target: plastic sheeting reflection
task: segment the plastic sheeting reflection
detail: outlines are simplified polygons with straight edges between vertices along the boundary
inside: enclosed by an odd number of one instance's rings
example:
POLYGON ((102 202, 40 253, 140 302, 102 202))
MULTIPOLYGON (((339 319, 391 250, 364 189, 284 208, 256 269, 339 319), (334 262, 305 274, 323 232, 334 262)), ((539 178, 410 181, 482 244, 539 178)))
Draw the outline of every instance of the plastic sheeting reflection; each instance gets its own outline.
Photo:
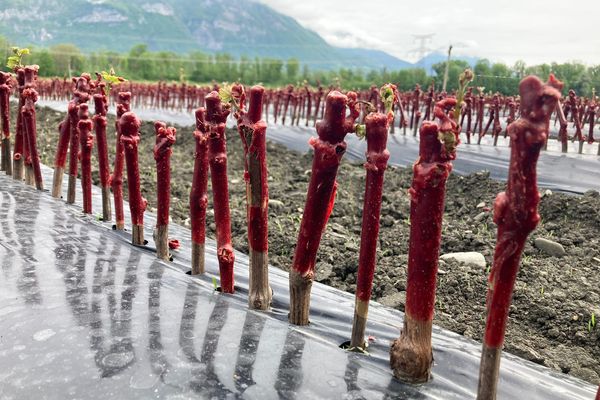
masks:
MULTIPOLYGON (((572 154, 563 154, 555 152, 542 152, 538 164, 538 183, 543 187, 553 190, 577 193, 583 193, 588 190, 600 190, 600 156, 572 154)), ((453 163, 453 172, 459 174, 468 174, 488 170, 492 179, 506 180, 510 155, 510 148, 506 146, 497 146, 470 144, 462 143, 458 148, 457 158, 453 163)), ((302 152, 309 150, 308 139, 315 135, 314 128, 291 127, 276 125, 270 125, 268 131, 268 139, 282 144, 291 149, 302 152)), ((400 133, 390 135, 388 142, 388 149, 390 153, 390 164, 404 167, 412 165, 418 156, 418 139, 410 135, 405 136, 400 133)), ((348 145, 345 157, 350 161, 361 162, 365 161, 366 142, 358 140, 355 136, 349 135, 346 140, 348 145)))
MULTIPOLYGON (((378 340, 370 346, 370 357, 344 352, 337 345, 349 338, 353 301, 352 295, 318 284, 313 287, 311 327, 299 328, 287 325, 287 274, 271 268, 271 281, 275 294, 273 312, 261 313, 247 310, 247 257, 237 253, 236 278, 240 289, 236 295, 226 296, 213 291, 211 279, 219 273, 212 242, 207 243, 207 276, 192 278, 185 274, 189 264, 189 231, 177 226, 172 227, 171 235, 181 240, 182 248, 171 265, 158 261, 150 249, 129 246, 129 238, 71 207, 0 175, 1 198, 0 211, 0 250, 1 254, 0 295, 0 399, 38 398, 61 399, 68 398, 89 399, 103 397, 114 399, 183 398, 305 399, 324 398, 369 399, 462 399, 475 397, 480 344, 438 328, 434 329, 435 364, 433 381, 423 386, 405 385, 393 379, 388 366, 388 347, 402 321, 402 314, 374 303, 371 307, 368 331, 378 340)), ((595 387, 507 355, 503 359, 499 398, 558 399, 592 399, 595 387)), ((154 216, 149 214, 146 219, 149 228, 154 225, 154 216)), ((100 205, 99 192, 95 189, 94 204, 100 205)))

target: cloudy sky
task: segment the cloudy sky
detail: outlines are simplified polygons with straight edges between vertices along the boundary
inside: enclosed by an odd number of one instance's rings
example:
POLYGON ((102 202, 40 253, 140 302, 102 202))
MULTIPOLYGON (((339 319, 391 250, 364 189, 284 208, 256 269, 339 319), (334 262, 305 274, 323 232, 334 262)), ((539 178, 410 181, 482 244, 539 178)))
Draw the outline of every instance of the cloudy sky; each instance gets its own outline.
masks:
POLYGON ((600 9, 600 0, 534 0, 503 0, 499 1, 455 0, 448 1, 432 0, 425 1, 381 0, 258 0, 280 12, 297 19, 300 24, 319 33, 329 44, 345 47, 365 47, 379 49, 406 60, 415 61, 416 55, 410 51, 417 47, 412 34, 435 34, 428 47, 445 52, 449 44, 454 44, 453 53, 480 57, 511 64, 520 59, 529 64, 545 62, 577 60, 589 64, 600 64, 600 9))

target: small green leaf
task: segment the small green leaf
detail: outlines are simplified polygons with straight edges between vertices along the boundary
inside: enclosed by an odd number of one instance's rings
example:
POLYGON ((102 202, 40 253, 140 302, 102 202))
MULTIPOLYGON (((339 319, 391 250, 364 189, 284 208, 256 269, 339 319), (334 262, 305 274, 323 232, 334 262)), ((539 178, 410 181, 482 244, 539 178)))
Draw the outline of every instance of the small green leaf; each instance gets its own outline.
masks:
POLYGON ((387 84, 389 85, 385 85, 381 88, 380 93, 382 100, 383 101, 386 113, 390 112, 392 109, 395 100, 394 91, 391 86, 392 85, 387 84))
POLYGON ((8 58, 6 66, 10 69, 13 70, 17 67, 19 62, 18 57, 14 56, 13 56, 8 57, 8 58))
POLYGON ((8 57, 6 66, 12 70, 15 70, 23 66, 22 63, 22 56, 30 54, 30 49, 26 48, 13 47, 11 48, 13 55, 8 57))
POLYGON ((591 313, 591 316, 589 321, 588 322, 588 331, 590 334, 592 330, 595 329, 596 325, 595 313, 591 313))
POLYGON ((127 81, 126 79, 117 75, 116 75, 115 71, 113 67, 111 67, 109 72, 103 70, 100 74, 103 80, 106 82, 105 91, 106 96, 109 96, 112 85, 127 81))
POLYGON ((229 104, 233 102, 233 96, 230 84, 219 89, 219 99, 220 97, 222 103, 229 104))
POLYGON ((355 133, 358 138, 362 140, 363 139, 366 137, 366 125, 362 124, 357 124, 355 128, 355 133))
POLYGON ((214 276, 212 279, 212 283, 215 291, 216 290, 218 289, 217 279, 214 276))

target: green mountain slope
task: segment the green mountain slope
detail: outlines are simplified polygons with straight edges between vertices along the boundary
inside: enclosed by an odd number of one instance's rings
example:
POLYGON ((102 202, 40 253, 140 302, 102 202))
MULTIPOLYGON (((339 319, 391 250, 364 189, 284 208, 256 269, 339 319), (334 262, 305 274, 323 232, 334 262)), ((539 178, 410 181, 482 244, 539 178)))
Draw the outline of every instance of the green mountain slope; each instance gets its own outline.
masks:
POLYGON ((384 52, 361 49, 340 49, 329 45, 316 33, 300 26, 294 19, 279 13, 262 4, 247 0, 130 0, 125 2, 109 0, 0 0, 0 34, 21 46, 30 45, 49 46, 60 43, 73 43, 85 52, 100 50, 127 51, 135 44, 146 43, 150 50, 164 50, 184 53, 194 50, 209 52, 226 52, 236 57, 244 55, 287 59, 293 57, 315 69, 349 67, 398 69, 413 66, 384 52))

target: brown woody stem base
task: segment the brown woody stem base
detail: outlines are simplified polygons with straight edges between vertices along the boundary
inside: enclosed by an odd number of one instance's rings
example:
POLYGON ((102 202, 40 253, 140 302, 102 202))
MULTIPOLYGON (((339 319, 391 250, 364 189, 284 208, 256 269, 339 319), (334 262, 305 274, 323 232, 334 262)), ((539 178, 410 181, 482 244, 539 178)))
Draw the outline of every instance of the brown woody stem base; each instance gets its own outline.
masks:
POLYGON ((106 187, 102 187, 102 199, 103 221, 109 221, 112 219, 111 198, 110 192, 110 188, 111 187, 107 186, 106 187))
POLYGON ((73 204, 75 203, 76 191, 76 186, 77 176, 73 175, 69 175, 68 183, 67 196, 67 203, 69 204, 73 204))
POLYGON ((366 349, 364 337, 365 337, 366 325, 367 321, 368 313, 369 302, 358 299, 356 299, 355 304, 355 309, 354 316, 350 346, 363 349, 366 349))
POLYGON ((26 165, 25 168, 25 183, 28 185, 33 186, 35 185, 35 181, 33 167, 30 165, 26 165))
POLYGON ((290 272, 290 302, 289 323, 296 325, 309 325, 310 296, 313 279, 313 274, 309 272, 306 276, 303 276, 293 268, 290 272))
POLYGON ((21 181, 23 180, 23 176, 24 170, 23 171, 24 163, 22 158, 19 159, 17 159, 13 160, 13 179, 16 180, 21 181))
POLYGON ((400 337, 393 342, 390 351, 390 363, 394 376, 401 381, 414 384, 427 382, 430 377, 433 358, 431 343, 432 321, 419 321, 412 318, 406 313, 404 321, 404 326, 400 337))
POLYGON ((192 259, 191 274, 194 275, 204 274, 205 270, 205 246, 206 245, 192 242, 192 259))
POLYGON ((30 177, 31 181, 30 185, 35 186, 37 190, 42 191, 44 190, 43 180, 41 178, 40 180, 36 179, 35 170, 33 166, 29 167, 28 168, 28 173, 30 173, 30 177))
POLYGON ((268 253, 256 251, 250 248, 249 291, 249 308, 259 310, 268 310, 271 304, 272 295, 272 291, 268 283, 268 253))
POLYGON ((2 170, 4 170, 5 171, 7 175, 12 175, 11 150, 10 138, 3 138, 2 141, 2 170))
POLYGON ((168 262, 170 258, 169 254, 168 237, 168 225, 161 225, 156 227, 156 232, 155 241, 157 253, 157 258, 168 262))
POLYGON ((497 388, 501 355, 501 348, 488 347, 485 343, 483 346, 480 368, 477 400, 495 400, 497 388))
POLYGON ((53 178, 52 193, 52 197, 56 198, 60 198, 62 193, 62 184, 64 172, 64 167, 55 167, 54 172, 53 178))
POLYGON ((142 246, 145 244, 144 241, 144 236, 143 225, 133 225, 132 228, 132 244, 134 245, 138 245, 142 246))

